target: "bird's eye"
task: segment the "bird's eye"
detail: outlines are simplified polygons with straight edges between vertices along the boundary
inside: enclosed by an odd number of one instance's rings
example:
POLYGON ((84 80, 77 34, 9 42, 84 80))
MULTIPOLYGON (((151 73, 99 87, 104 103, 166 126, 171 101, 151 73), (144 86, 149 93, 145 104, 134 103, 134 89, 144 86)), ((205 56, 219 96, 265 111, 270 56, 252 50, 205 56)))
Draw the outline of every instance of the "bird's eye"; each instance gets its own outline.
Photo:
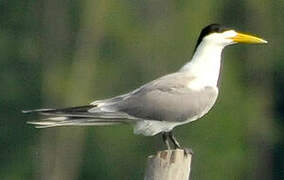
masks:
POLYGON ((222 33, 226 31, 229 31, 231 29, 223 27, 219 27, 217 32, 222 33))
POLYGON ((222 28, 218 27, 216 27, 215 31, 220 33, 221 31, 222 33, 222 28))

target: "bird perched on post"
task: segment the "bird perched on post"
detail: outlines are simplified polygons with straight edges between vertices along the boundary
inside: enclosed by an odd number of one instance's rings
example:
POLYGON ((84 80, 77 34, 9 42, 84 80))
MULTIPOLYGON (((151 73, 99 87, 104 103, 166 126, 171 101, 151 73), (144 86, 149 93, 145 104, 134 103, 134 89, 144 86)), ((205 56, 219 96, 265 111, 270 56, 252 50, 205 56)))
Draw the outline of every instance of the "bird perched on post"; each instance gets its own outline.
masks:
POLYGON ((174 127, 194 121, 205 115, 213 107, 218 95, 218 88, 217 84, 220 72, 221 56, 223 48, 229 45, 240 43, 249 43, 254 44, 267 43, 267 41, 251 35, 244 34, 217 24, 211 24, 202 29, 196 45, 192 59, 176 72, 161 77, 148 83, 129 93, 107 99, 94 101, 88 105, 83 106, 59 109, 39 109, 22 112, 29 113, 35 112, 48 117, 42 120, 29 122, 39 128, 44 128, 62 126, 95 126, 121 124, 125 123, 133 125, 135 134, 142 134, 148 136, 152 136, 161 133, 164 142, 168 149, 170 149, 169 138, 176 149, 181 147, 172 132, 174 127))

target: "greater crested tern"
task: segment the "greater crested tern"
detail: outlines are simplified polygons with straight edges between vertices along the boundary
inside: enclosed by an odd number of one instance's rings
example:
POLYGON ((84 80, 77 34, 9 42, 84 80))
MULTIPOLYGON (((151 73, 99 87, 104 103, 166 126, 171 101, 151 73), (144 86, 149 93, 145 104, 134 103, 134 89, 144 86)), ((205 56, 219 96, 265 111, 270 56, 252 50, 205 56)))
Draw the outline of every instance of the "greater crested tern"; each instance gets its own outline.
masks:
POLYGON ((146 136, 152 136, 161 133, 164 142, 168 149, 170 149, 169 138, 176 149, 181 147, 172 132, 174 127, 194 121, 205 115, 213 107, 218 95, 218 87, 217 83, 219 78, 222 49, 227 46, 238 43, 247 43, 254 44, 267 43, 267 41, 254 36, 238 32, 233 29, 224 27, 218 24, 211 24, 202 29, 196 45, 192 59, 179 70, 177 72, 163 76, 144 85, 137 89, 126 94, 107 99, 99 100, 93 102, 88 105, 83 106, 59 109, 39 109, 22 112, 29 113, 35 112, 48 117, 42 120, 34 121, 29 123, 34 125, 38 128, 44 128, 60 126, 91 126, 110 125, 127 123, 134 125, 134 134, 142 134, 146 136))

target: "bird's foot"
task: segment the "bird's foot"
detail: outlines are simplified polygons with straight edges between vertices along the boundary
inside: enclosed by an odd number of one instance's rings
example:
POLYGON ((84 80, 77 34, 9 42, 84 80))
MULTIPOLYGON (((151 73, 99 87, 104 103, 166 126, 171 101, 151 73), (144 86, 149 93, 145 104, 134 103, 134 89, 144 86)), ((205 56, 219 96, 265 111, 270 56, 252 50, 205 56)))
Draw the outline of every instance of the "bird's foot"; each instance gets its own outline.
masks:
POLYGON ((191 155, 195 154, 194 153, 192 149, 190 148, 183 148, 184 152, 184 153, 186 156, 190 154, 191 155))

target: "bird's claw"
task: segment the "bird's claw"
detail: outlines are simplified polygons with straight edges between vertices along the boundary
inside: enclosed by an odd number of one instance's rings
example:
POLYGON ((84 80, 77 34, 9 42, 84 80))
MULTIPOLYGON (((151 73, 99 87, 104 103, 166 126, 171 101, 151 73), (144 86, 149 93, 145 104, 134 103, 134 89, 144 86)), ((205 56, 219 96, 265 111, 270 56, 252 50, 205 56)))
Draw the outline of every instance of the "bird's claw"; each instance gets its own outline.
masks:
POLYGON ((191 155, 195 154, 194 153, 192 149, 190 148, 182 148, 184 151, 184 155, 186 156, 190 154, 191 155))

